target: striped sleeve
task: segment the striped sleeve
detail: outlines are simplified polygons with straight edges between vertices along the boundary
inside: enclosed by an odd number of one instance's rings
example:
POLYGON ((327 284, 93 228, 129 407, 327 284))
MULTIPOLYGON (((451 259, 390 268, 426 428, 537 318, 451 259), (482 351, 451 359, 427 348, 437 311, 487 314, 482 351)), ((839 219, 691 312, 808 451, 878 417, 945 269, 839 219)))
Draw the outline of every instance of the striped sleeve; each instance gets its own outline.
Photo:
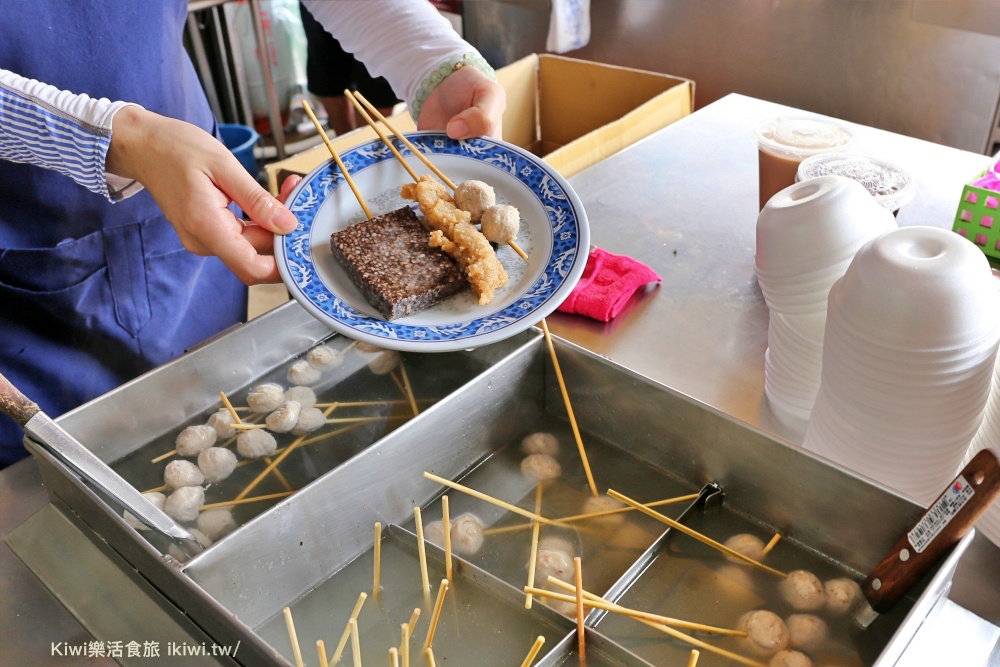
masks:
POLYGON ((143 187, 135 181, 105 172, 105 161, 111 138, 112 119, 117 111, 129 103, 92 98, 84 94, 76 95, 0 68, 0 159, 30 164, 62 173, 89 190, 112 201, 124 199, 143 187))

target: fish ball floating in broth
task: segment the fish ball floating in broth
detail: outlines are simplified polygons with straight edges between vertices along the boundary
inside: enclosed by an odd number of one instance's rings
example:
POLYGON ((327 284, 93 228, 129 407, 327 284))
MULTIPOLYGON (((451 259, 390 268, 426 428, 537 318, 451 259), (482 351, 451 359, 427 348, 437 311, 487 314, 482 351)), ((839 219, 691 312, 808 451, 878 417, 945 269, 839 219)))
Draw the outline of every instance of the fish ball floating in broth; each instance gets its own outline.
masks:
POLYGON ((204 480, 210 483, 215 483, 226 479, 235 470, 237 463, 237 457, 231 450, 220 447, 209 447, 198 454, 198 467, 204 476, 204 480))
POLYGON ((425 540, 444 548, 445 543, 443 522, 440 520, 436 520, 424 525, 423 530, 425 540))
POLYGON ((825 582, 824 589, 826 596, 826 607, 829 612, 835 615, 843 615, 850 612, 862 595, 860 585, 852 579, 844 578, 837 578, 825 582))
POLYGON ((483 531, 484 525, 480 519, 471 513, 464 513, 452 521, 450 536, 453 550, 462 555, 474 555, 481 549, 484 541, 483 531))
POLYGON ((269 413, 276 409, 285 401, 284 390, 280 385, 273 383, 267 383, 258 386, 251 390, 247 398, 247 404, 251 411, 258 414, 262 414, 269 413))
POLYGON ((239 454, 245 458, 258 458, 272 454, 277 448, 277 443, 273 435, 262 429, 253 429, 241 433, 237 438, 237 450, 239 454))
POLYGON ((329 346, 323 345, 319 345, 309 350, 306 356, 307 363, 319 371, 326 371, 334 369, 342 363, 343 359, 341 354, 329 346))
POLYGON ((285 402, 292 401, 297 403, 304 409, 315 407, 317 399, 314 390, 308 387, 302 386, 293 386, 285 392, 285 402))
POLYGON ((500 244, 507 244, 517 236, 520 228, 520 217, 519 212, 515 207, 507 205, 497 205, 492 207, 483 214, 481 222, 482 233, 489 241, 500 244))
MULTIPOLYGON (((591 496, 586 499, 581 509, 581 514, 588 514, 620 509, 626 506, 618 500, 605 495, 598 496, 591 496)), ((591 519, 594 524, 607 528, 617 526, 625 521, 625 513, 617 513, 591 519)))
POLYGON ((231 510, 228 508, 214 508, 201 512, 198 516, 196 522, 196 527, 212 540, 217 541, 232 532, 236 529, 236 523, 231 510))
POLYGON ((821 618, 812 614, 791 614, 785 621, 789 636, 789 645, 793 648, 808 651, 814 651, 825 643, 829 635, 829 625, 821 618))
POLYGON ((496 204, 496 198, 494 189, 486 183, 478 180, 468 180, 458 185, 454 192, 454 199, 457 208, 467 212, 471 215, 471 222, 479 223, 485 212, 496 204))
POLYGON ((175 441, 175 447, 178 455, 183 456, 194 456, 203 450, 214 445, 218 437, 216 429, 211 426, 205 425, 193 425, 185 428, 179 433, 175 441))
MULTIPOLYGON (((157 492, 147 492, 142 495, 158 509, 163 510, 165 505, 166 497, 163 493, 157 492)), ((137 519, 130 513, 126 511, 123 514, 123 518, 129 526, 137 530, 149 530, 147 526, 137 519)))
POLYGON ((557 455, 559 451, 559 441, 553 434, 545 432, 536 432, 525 437, 522 441, 521 447, 524 454, 545 454, 551 456, 557 455))
POLYGON ((401 356, 398 352, 390 350, 382 350, 373 359, 368 362, 368 369, 375 375, 386 375, 395 369, 399 364, 401 360, 401 356))
POLYGON ((806 655, 798 651, 792 650, 783 650, 776 653, 768 663, 769 667, 812 667, 814 662, 806 655))
POLYGON ((227 409, 221 409, 208 418, 206 425, 211 427, 217 432, 217 439, 224 439, 233 437, 236 433, 236 429, 232 426, 233 422, 233 418, 227 409))
POLYGON ((288 382, 294 385, 309 385, 317 383, 321 377, 321 372, 312 366, 305 360, 301 360, 292 364, 288 370, 286 376, 288 382))
POLYGON ((205 480, 203 472, 194 464, 186 460, 176 460, 169 463, 164 470, 164 484, 171 489, 178 489, 182 487, 199 486, 203 484, 205 480))
POLYGON ((815 611, 823 608, 826 604, 826 597, 822 582, 813 574, 805 570, 796 570, 789 573, 779 586, 779 591, 786 602, 798 611, 815 611))
POLYGON ((574 573, 573 557, 575 553, 575 546, 569 541, 561 537, 547 536, 539 541, 536 557, 535 570, 535 586, 544 586, 550 576, 566 582, 572 582, 574 573))
POLYGON ((276 433, 286 433, 292 430, 296 426, 301 412, 301 408, 300 404, 294 401, 286 401, 268 415, 265 421, 268 429, 276 433))
POLYGON ((302 409, 299 415, 297 423, 291 432, 295 435, 303 435, 314 431, 323 426, 326 422, 326 416, 321 409, 312 407, 302 409))
POLYGON ((176 520, 184 522, 195 520, 198 516, 201 505, 204 504, 204 489, 199 486, 186 486, 177 489, 166 498, 164 512, 176 520))
POLYGON ((787 647, 789 640, 788 630, 785 624, 777 614, 766 610, 755 610, 741 616, 737 623, 737 629, 745 631, 749 634, 742 642, 749 651, 757 655, 770 655, 787 647))
POLYGON ((524 477, 535 482, 545 481, 555 479, 560 476, 562 471, 560 465, 556 459, 549 455, 543 454, 531 454, 521 461, 520 468, 521 472, 524 477))
MULTIPOLYGON (((743 533, 734 535, 725 541, 724 545, 731 549, 758 562, 762 560, 765 546, 764 542, 759 538, 750 534, 743 533)), ((745 562, 727 554, 726 558, 734 562, 745 562)))

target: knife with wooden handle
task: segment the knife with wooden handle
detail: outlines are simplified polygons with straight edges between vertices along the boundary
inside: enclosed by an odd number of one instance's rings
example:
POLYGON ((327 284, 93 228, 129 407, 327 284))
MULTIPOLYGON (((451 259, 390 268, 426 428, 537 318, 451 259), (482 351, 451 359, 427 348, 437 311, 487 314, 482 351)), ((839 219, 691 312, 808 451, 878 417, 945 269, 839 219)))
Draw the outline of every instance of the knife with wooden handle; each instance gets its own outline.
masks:
POLYGON ((864 629, 879 615, 891 609, 902 596, 957 543, 965 536, 976 521, 1000 493, 1000 462, 994 449, 986 448, 977 453, 915 524, 898 542, 862 583, 863 598, 854 609, 854 621, 864 629))

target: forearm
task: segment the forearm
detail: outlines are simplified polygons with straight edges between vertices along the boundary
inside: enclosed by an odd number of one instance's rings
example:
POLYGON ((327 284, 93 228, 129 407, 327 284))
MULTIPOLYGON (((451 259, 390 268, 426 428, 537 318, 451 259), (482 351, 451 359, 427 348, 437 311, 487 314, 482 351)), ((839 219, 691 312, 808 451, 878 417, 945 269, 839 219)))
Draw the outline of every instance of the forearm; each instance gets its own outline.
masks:
POLYGON ((105 98, 96 99, 84 94, 76 94, 0 69, 0 159, 31 164, 62 173, 88 189, 113 201, 126 197, 142 188, 138 183, 106 173, 105 162, 111 139, 112 120, 118 111, 129 103, 113 102, 105 98))

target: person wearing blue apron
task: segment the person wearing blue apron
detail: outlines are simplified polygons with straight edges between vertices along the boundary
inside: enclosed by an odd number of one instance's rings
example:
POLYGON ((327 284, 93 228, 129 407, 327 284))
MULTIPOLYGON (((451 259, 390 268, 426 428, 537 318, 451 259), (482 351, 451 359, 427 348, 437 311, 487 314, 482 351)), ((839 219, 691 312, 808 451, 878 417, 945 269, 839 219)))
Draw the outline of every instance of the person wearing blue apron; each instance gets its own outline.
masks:
MULTIPOLYGON (((254 182, 212 182, 209 195, 181 178, 183 158, 175 157, 174 171, 153 169, 124 138, 129 126, 116 113, 114 140, 108 138, 107 169, 111 174, 115 141, 134 150, 115 162, 131 166, 145 162, 145 177, 121 171, 147 188, 113 203, 58 172, 17 161, 0 160, 0 372, 51 416, 59 415, 183 353, 188 348, 246 318, 247 284, 277 278, 272 262, 265 276, 258 261, 255 274, 249 266, 268 250, 271 234, 294 228, 294 217, 254 182), (248 225, 243 234, 253 248, 226 256, 210 243, 200 224, 178 224, 194 207, 219 205, 258 203, 260 208, 241 206, 258 225, 248 225)), ((218 150, 215 120, 182 41, 188 8, 186 0, 104 0, 98 4, 58 0, 5 0, 0 6, 0 69, 69 92, 137 104, 132 112, 179 119, 205 131, 213 147, 198 146, 201 135, 192 137, 189 125, 162 119, 155 124, 197 150, 190 153, 208 161, 204 173, 246 173, 228 151, 218 150)), ((499 86, 468 68, 452 78, 463 62, 482 60, 475 53, 452 57, 430 76, 409 86, 410 98, 427 107, 421 130, 447 128, 454 136, 498 132, 504 104, 499 86)), ((26 455, 22 430, 12 420, 0 416, 0 469, 26 455)), ((363 14, 372 9, 347 3, 346 13, 363 14)), ((359 34, 364 16, 349 25, 359 34)), ((412 13, 414 7, 395 6, 400 14, 412 13)), ((215 241, 226 234, 217 228, 215 241)))

